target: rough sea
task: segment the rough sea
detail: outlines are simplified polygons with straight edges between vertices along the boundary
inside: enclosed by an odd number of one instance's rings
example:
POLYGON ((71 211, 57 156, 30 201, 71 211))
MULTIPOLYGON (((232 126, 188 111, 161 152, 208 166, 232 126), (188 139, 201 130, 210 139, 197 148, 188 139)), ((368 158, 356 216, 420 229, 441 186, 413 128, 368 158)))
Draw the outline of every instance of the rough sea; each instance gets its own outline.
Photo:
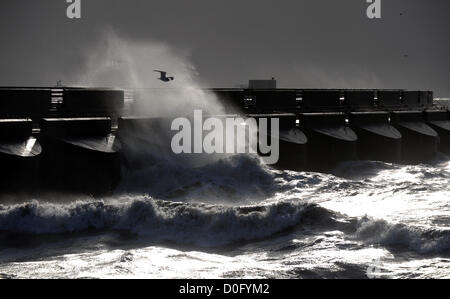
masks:
POLYGON ((113 196, 103 198, 69 195, 51 195, 40 198, 3 198, 0 205, 0 278, 450 278, 450 166, 445 156, 428 165, 399 165, 367 161, 344 162, 330 174, 274 170, 260 163, 258 158, 246 155, 237 155, 198 167, 188 167, 172 161, 163 160, 123 173, 123 180, 113 196))

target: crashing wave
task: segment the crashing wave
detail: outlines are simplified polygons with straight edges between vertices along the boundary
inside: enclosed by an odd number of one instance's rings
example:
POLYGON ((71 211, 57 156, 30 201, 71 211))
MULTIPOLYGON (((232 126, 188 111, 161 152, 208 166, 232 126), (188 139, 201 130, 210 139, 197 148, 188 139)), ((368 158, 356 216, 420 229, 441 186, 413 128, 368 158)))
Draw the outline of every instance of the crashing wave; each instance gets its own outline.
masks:
POLYGON ((7 206, 2 206, 0 210, 0 230, 4 232, 42 234, 71 233, 91 229, 103 229, 124 230, 155 241, 169 241, 182 244, 192 244, 205 247, 215 247, 243 241, 249 241, 265 238, 294 227, 301 222, 303 213, 310 210, 314 205, 305 203, 281 202, 272 204, 242 207, 231 207, 215 205, 172 202, 156 200, 149 198, 142 198, 127 201, 123 200, 108 203, 103 201, 85 202, 76 202, 68 204, 40 203, 36 201, 19 205, 7 206))

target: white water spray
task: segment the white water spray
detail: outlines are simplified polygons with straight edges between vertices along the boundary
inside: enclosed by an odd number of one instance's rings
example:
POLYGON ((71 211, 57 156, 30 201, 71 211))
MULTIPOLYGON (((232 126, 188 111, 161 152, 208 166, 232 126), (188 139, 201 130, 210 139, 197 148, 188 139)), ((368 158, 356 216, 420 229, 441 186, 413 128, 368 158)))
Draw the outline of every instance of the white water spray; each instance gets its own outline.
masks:
POLYGON ((193 65, 189 61, 189 56, 185 51, 181 51, 159 42, 145 42, 123 39, 112 33, 108 33, 95 48, 89 50, 87 68, 80 77, 78 81, 79 85, 94 87, 112 87, 126 89, 133 89, 135 101, 134 108, 130 113, 135 115, 157 117, 173 117, 191 114, 194 109, 200 109, 209 114, 223 114, 224 110, 213 93, 201 88, 204 83, 198 81, 198 75, 193 65), (173 82, 163 82, 158 79, 159 74, 153 70, 164 70, 176 78, 173 82))

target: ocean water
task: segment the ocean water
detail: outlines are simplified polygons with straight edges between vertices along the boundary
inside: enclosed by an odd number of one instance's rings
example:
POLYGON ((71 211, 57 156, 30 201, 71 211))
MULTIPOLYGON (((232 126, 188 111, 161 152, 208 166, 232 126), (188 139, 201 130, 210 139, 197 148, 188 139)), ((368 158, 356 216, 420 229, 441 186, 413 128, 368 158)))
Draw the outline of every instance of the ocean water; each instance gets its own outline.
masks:
POLYGON ((445 156, 428 165, 399 165, 367 161, 344 162, 331 174, 274 170, 262 164, 258 158, 246 155, 236 155, 198 167, 191 167, 161 159, 138 169, 124 171, 124 179, 113 196, 104 198, 70 195, 51 195, 41 198, 4 199, 0 205, 0 278, 450 278, 450 166, 445 156))

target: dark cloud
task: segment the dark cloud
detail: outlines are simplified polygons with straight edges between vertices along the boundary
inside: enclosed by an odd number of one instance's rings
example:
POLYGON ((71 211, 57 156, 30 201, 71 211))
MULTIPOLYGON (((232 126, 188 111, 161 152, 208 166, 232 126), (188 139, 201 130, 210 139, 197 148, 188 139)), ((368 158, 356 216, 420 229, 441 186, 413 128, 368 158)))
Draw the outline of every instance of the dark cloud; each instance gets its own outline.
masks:
POLYGON ((212 86, 234 86, 253 78, 264 78, 277 77, 282 87, 330 87, 434 89, 438 96, 450 96, 450 21, 449 16, 450 4, 449 0, 382 0, 382 20, 370 20, 365 16, 366 0, 275 0, 171 0, 161 1, 139 0, 82 0, 83 19, 79 20, 70 20, 65 17, 66 0, 2 0, 0 6, 0 85, 49 85, 60 79, 70 81, 74 74, 80 71, 87 62, 88 50, 100 40, 105 31, 111 30, 123 38, 139 41, 151 40, 166 43, 176 49, 190 52, 190 58, 201 78, 212 86))

